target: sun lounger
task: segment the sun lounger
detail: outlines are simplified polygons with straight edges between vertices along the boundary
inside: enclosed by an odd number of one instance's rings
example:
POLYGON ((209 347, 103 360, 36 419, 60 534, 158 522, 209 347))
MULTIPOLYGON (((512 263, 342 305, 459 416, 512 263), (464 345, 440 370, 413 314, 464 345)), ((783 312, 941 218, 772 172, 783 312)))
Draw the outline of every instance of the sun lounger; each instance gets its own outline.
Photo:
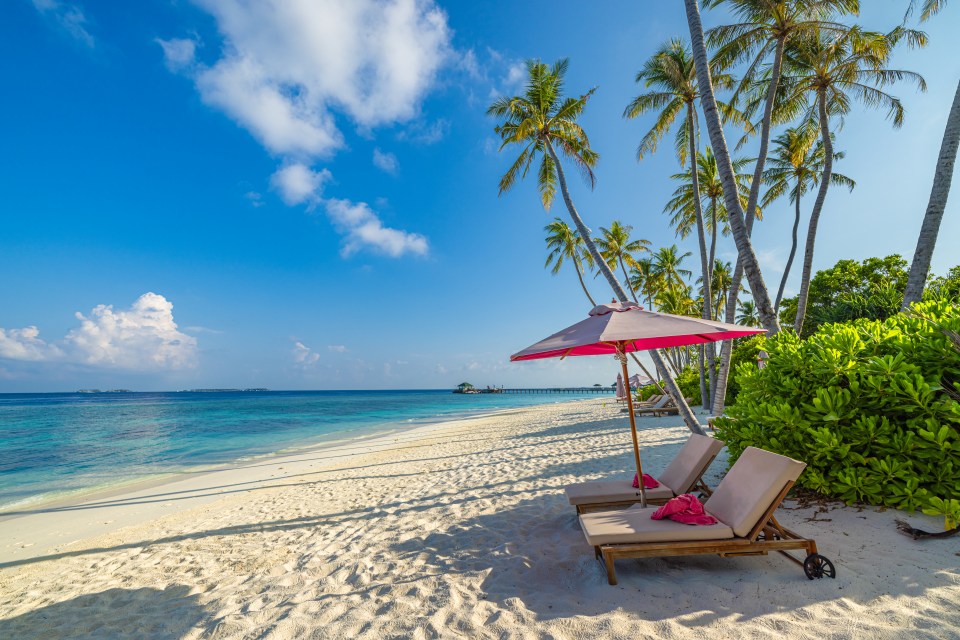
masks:
POLYGON ((613 561, 623 558, 716 554, 722 557, 766 555, 770 551, 779 551, 802 566, 808 578, 835 577, 835 569, 832 562, 817 553, 816 542, 782 527, 772 515, 806 465, 790 458, 749 446, 730 470, 704 505, 705 512, 719 520, 715 525, 693 526, 667 520, 652 520, 651 515, 655 509, 636 506, 623 510, 580 514, 579 520, 588 543, 594 547, 597 558, 603 560, 610 585, 617 584, 613 561), (806 551, 806 559, 801 561, 786 552, 797 549, 806 551))
POLYGON ((649 398, 647 400, 634 403, 635 408, 641 408, 652 407, 666 397, 665 395, 661 394, 656 394, 658 395, 653 395, 649 398))
MULTIPOLYGON (((664 395, 664 401, 653 406, 635 409, 635 415, 643 415, 650 414, 656 417, 664 415, 674 415, 679 413, 679 409, 671 397, 664 395)), ((692 403, 692 398, 683 398, 688 405, 692 403)))
POLYGON ((635 404, 634 409, 636 414, 657 411, 673 404, 669 395, 663 395, 655 402, 648 405, 635 404))
MULTIPOLYGON (((724 445, 724 442, 711 437, 692 434, 673 460, 657 478, 660 483, 659 487, 645 490, 648 504, 661 504, 678 495, 699 489, 703 493, 710 496, 711 491, 703 481, 702 476, 724 445)), ((569 485, 565 489, 569 502, 576 507, 578 514, 593 511, 633 505, 640 502, 640 489, 632 487, 632 479, 585 482, 569 485)))

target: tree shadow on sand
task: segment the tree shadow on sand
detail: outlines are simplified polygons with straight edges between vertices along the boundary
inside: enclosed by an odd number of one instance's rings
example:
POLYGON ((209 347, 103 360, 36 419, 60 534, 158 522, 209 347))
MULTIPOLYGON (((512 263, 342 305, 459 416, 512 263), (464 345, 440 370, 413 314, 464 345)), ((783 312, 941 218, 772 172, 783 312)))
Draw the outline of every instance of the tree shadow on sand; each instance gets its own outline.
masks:
POLYGON ((175 584, 161 590, 153 588, 124 589, 116 588, 92 594, 85 594, 65 601, 52 604, 12 617, 0 620, 0 638, 23 640, 136 639, 153 640, 181 638, 204 618, 205 612, 196 594, 191 594, 188 586, 175 584))

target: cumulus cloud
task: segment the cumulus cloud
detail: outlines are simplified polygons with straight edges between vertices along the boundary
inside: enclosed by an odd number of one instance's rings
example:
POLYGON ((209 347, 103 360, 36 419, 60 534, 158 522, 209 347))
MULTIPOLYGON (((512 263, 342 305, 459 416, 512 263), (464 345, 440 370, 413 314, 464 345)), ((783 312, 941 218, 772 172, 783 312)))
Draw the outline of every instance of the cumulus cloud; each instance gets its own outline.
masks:
POLYGON ((429 249, 427 240, 423 235, 385 227, 380 219, 365 202, 355 203, 342 199, 330 199, 325 202, 326 213, 334 225, 344 236, 341 253, 342 257, 349 257, 364 248, 371 248, 374 252, 393 257, 398 257, 408 254, 423 256, 427 254, 429 249))
POLYGON ((396 175, 399 170, 399 163, 397 158, 393 153, 387 152, 382 152, 379 148, 375 148, 373 152, 373 164, 385 172, 392 175, 396 175))
POLYGON ((0 358, 31 361, 40 361, 61 357, 62 351, 55 345, 49 344, 39 337, 39 329, 35 326, 31 326, 21 329, 15 329, 5 330, 0 327, 0 358))
POLYGON ((134 369, 175 369, 195 366, 197 355, 197 339, 179 331, 173 317, 173 304, 161 295, 149 292, 139 297, 128 310, 114 310, 112 305, 99 305, 93 309, 88 317, 79 312, 75 314, 82 324, 67 334, 65 342, 85 363, 89 364, 134 369))
POLYGON ((284 203, 291 206, 305 203, 312 206, 319 202, 323 186, 332 177, 329 171, 325 169, 318 172, 313 171, 302 163, 295 163, 283 167, 274 173, 271 179, 271 186, 278 191, 284 203))
POLYGON ((450 34, 445 13, 431 0, 318 0, 311 2, 290 2, 286 0, 194 0, 215 18, 224 40, 223 56, 211 66, 200 70, 194 79, 204 101, 228 114, 275 154, 318 157, 338 149, 343 143, 332 112, 342 112, 363 128, 409 120, 417 115, 419 102, 435 81, 436 75, 451 55, 450 34))
POLYGON ((96 41, 87 29, 87 18, 81 9, 75 5, 57 0, 32 0, 34 7, 43 15, 55 21, 74 38, 88 47, 93 48, 96 41))
POLYGON ((195 55, 197 43, 195 40, 187 38, 174 38, 167 40, 158 38, 154 40, 162 47, 166 66, 172 71, 180 71, 193 65, 195 61, 195 55))
POLYGON ((319 354, 315 353, 306 345, 299 341, 296 341, 292 352, 295 363, 303 367, 310 367, 316 364, 320 358, 319 354))
MULTIPOLYGON (((446 14, 431 0, 193 0, 214 17, 223 40, 220 58, 209 65, 196 62, 196 40, 180 38, 158 39, 169 69, 186 73, 193 80, 203 102, 223 112, 254 136, 268 151, 282 158, 282 166, 270 180, 285 204, 317 206, 324 181, 331 179, 328 170, 314 171, 310 166, 345 146, 338 119, 349 121, 362 131, 417 119, 421 101, 435 83, 438 71, 454 57, 446 14)), ((393 256, 427 251, 425 237, 384 227, 371 211, 363 224, 337 227, 349 235, 345 240, 346 256, 364 245, 377 246, 382 254, 393 256)), ((441 139, 446 129, 445 120, 412 130, 407 137, 428 143, 441 139)), ((374 151, 374 164, 393 175, 400 167, 394 154, 374 151)))
POLYGON ((128 310, 114 310, 113 305, 98 305, 86 316, 79 312, 75 314, 81 325, 70 331, 60 344, 47 343, 39 337, 39 330, 33 326, 22 329, 0 330, 0 357, 15 360, 73 362, 101 367, 137 370, 177 369, 196 366, 197 357, 197 340, 179 331, 173 317, 173 304, 163 296, 150 292, 139 297, 128 310))

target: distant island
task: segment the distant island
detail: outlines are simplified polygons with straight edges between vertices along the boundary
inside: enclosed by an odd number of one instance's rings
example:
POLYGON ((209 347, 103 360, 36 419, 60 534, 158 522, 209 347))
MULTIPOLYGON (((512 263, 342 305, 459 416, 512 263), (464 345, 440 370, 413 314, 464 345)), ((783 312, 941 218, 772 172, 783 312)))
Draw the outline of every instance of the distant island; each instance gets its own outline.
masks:
POLYGON ((202 388, 198 389, 181 390, 180 392, 193 393, 211 393, 234 392, 265 392, 270 390, 266 388, 246 388, 242 389, 236 388, 202 388))
POLYGON ((109 390, 89 389, 83 389, 75 391, 78 393, 92 394, 105 393, 132 393, 132 391, 128 389, 113 389, 109 390))

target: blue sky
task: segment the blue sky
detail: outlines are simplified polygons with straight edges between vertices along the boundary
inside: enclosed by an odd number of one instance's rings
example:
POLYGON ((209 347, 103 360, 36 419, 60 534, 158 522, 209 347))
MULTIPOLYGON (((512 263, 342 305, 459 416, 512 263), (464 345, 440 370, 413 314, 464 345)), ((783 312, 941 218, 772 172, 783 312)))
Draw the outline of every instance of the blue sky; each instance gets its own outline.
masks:
MULTIPOLYGON (((565 210, 542 211, 532 182, 498 198, 497 181, 513 157, 498 153, 486 107, 494 95, 517 92, 523 59, 570 57, 569 92, 599 87, 582 120, 601 159, 594 192, 575 182, 572 196, 592 229, 619 218, 657 247, 677 242, 662 211, 678 167, 668 145, 639 165, 634 150, 651 120, 623 121, 621 111, 638 90, 632 77, 663 40, 688 33, 681 3, 607 2, 304 2, 180 0, 119 3, 102 0, 15 0, 4 3, 0 25, 0 61, 6 97, 0 104, 4 143, 0 163, 4 195, 0 260, 0 393, 125 387, 139 390, 263 386, 276 389, 452 387, 460 381, 511 386, 610 383, 615 364, 604 357, 510 365, 508 355, 585 316, 587 308, 572 270, 553 277, 544 268, 543 226, 565 210)), ((854 193, 830 192, 821 223, 815 267, 827 267, 838 259, 913 252, 950 101, 960 74, 954 39, 960 14, 952 6, 924 27, 932 41, 925 50, 898 52, 894 65, 922 72, 930 87, 924 95, 905 83, 892 88, 908 109, 904 128, 893 131, 881 113, 856 109, 836 138, 847 156, 836 168, 859 182, 854 193)), ((775 289, 789 248, 790 206, 774 205, 754 233, 767 284, 775 289)), ((932 269, 939 273, 956 264, 960 224, 956 196, 946 212, 932 269)), ((907 0, 870 0, 859 22, 868 28, 889 29, 900 21, 907 0)), ((704 14, 706 26, 728 21, 717 12, 704 14)), ((597 298, 608 295, 600 279, 590 282, 597 298)), ((729 238, 720 257, 734 256, 729 238)))

